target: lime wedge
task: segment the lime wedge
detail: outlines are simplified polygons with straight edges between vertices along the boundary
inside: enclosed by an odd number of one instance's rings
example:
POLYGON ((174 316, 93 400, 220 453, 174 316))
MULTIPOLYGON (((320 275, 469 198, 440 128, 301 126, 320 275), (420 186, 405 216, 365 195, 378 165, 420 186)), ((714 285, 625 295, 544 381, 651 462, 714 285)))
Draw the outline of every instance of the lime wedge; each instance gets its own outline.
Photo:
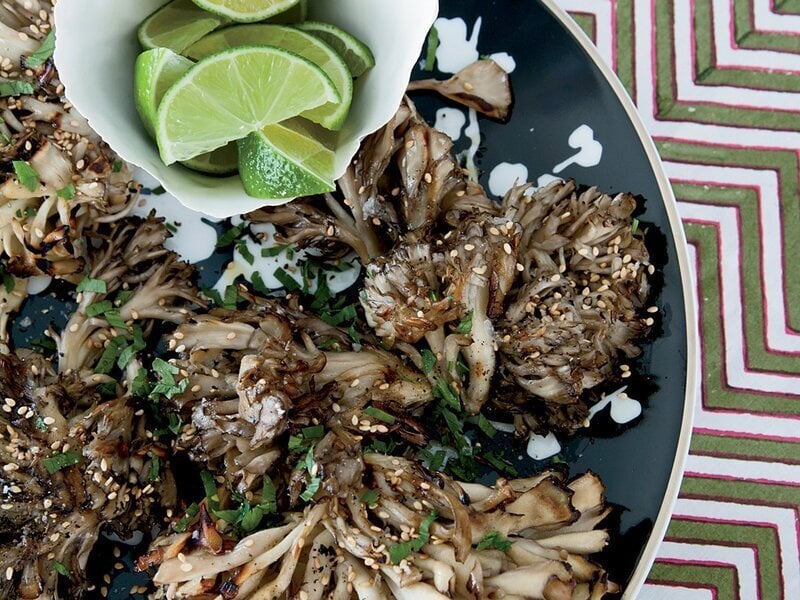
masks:
POLYGON ((173 0, 153 13, 142 22, 138 29, 138 38, 141 45, 144 49, 164 47, 180 53, 188 46, 230 20, 205 12, 190 0, 173 0))
POLYGON ((192 170, 205 174, 223 176, 236 173, 238 169, 238 154, 236 142, 230 142, 225 146, 209 153, 203 154, 195 158, 190 159, 181 162, 182 165, 192 170))
POLYGON ((335 26, 327 23, 306 21, 295 26, 318 37, 334 49, 342 57, 353 77, 359 77, 375 65, 374 55, 368 47, 354 36, 335 26))
POLYGON ((334 154, 330 149, 306 133, 296 120, 285 123, 270 125, 238 142, 240 175, 247 194, 258 198, 277 199, 293 198, 333 191, 335 187, 332 178, 334 154))
POLYGON ((331 130, 339 130, 345 122, 353 96, 353 85, 352 76, 344 62, 332 48, 313 35, 288 26, 267 24, 253 24, 228 27, 212 33, 186 49, 185 54, 193 59, 198 60, 226 49, 241 46, 254 46, 258 45, 273 46, 293 52, 319 66, 332 81, 340 95, 340 101, 326 104, 303 113, 302 116, 331 130))
POLYGON ((141 53, 136 60, 134 76, 134 100, 142 122, 150 135, 155 137, 155 125, 157 109, 164 94, 194 63, 190 60, 178 54, 167 48, 155 48, 141 53))
POLYGON ((159 107, 157 114, 156 135, 162 158, 166 164, 186 160, 216 149, 271 124, 277 123, 298 115, 309 109, 339 100, 339 94, 328 76, 313 63, 293 53, 273 47, 251 47, 247 46, 227 50, 208 57, 197 63, 168 90, 159 107))
MULTIPOLYGON (((195 64, 190 60, 166 48, 156 48, 144 52, 137 58, 134 83, 135 103, 143 124, 150 135, 155 138, 155 126, 157 109, 166 91, 195 64)), ((204 173, 216 175, 224 175, 235 173, 238 167, 236 143, 232 142, 224 147, 182 163, 189 168, 204 173)))
POLYGON ((298 4, 298 0, 191 0, 198 6, 208 11, 231 19, 238 22, 251 22, 260 21, 286 11, 298 4))

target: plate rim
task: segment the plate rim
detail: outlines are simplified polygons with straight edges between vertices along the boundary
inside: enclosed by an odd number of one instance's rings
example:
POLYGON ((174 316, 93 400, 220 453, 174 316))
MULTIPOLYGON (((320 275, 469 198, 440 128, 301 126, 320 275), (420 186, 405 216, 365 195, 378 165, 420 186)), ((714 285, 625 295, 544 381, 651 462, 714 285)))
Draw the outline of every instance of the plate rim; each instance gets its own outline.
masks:
POLYGON ((633 101, 616 74, 605 61, 592 41, 566 11, 556 4, 556 0, 538 0, 573 37, 603 75, 622 105, 638 136, 657 181, 667 215, 677 255, 682 287, 686 324, 686 381, 681 428, 670 477, 664 497, 648 541, 624 591, 621 600, 635 600, 645 583, 667 531, 679 494, 689 452, 697 393, 699 346, 699 333, 697 329, 697 311, 694 279, 685 232, 679 215, 676 199, 656 146, 633 101))

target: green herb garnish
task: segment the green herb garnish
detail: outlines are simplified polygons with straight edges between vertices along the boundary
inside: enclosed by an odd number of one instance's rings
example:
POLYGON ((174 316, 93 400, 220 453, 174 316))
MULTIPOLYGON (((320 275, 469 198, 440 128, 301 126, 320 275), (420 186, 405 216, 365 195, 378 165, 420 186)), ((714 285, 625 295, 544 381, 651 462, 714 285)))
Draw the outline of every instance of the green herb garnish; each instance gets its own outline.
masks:
POLYGON ((193 503, 187 507, 185 515, 176 523, 174 527, 174 532, 181 533, 185 532, 188 526, 199 513, 200 510, 198 505, 195 503, 193 503))
POLYGON ((458 334, 470 334, 472 330, 473 322, 473 311, 469 311, 460 321, 458 325, 455 330, 458 334))
POLYGON ((38 188, 40 184, 40 177, 37 171, 26 162, 24 161, 14 160, 16 161, 12 161, 13 167, 21 185, 26 188, 31 192, 35 192, 38 188))
POLYGON ((76 194, 76 188, 74 184, 68 184, 68 185, 58 190, 57 191, 57 196, 64 199, 69 200, 73 199, 76 194))
POLYGON ((481 539, 476 548, 478 552, 488 549, 495 549, 507 552, 511 550, 512 542, 502 536, 502 534, 498 531, 490 531, 481 539))
POLYGON ((24 63, 26 67, 37 68, 45 63, 45 62, 52 57, 55 47, 55 29, 51 29, 51 30, 44 39, 37 50, 24 59, 24 63))
POLYGON ((433 372, 435 368, 438 361, 436 356, 431 350, 427 349, 423 349, 421 353, 422 362, 422 366, 423 372, 427 375, 433 372))
POLYGON ((370 507, 376 505, 380 498, 380 493, 376 490, 368 490, 363 493, 360 500, 370 507))
POLYGON ((396 422, 396 418, 392 415, 384 411, 374 407, 368 407, 364 409, 364 413, 374 418, 384 422, 390 425, 392 425, 396 422))
POLYGON ((77 464, 82 460, 82 456, 79 454, 71 451, 69 452, 55 454, 50 457, 43 460, 42 463, 49 473, 53 474, 61 470, 77 464))
POLYGON ((93 279, 87 276, 80 283, 77 287, 77 292, 80 293, 86 292, 107 294, 107 285, 105 281, 100 279, 93 279))
POLYGON ((0 97, 14 97, 22 95, 30 95, 34 93, 35 89, 31 83, 23 81, 10 81, 0 83, 0 97))

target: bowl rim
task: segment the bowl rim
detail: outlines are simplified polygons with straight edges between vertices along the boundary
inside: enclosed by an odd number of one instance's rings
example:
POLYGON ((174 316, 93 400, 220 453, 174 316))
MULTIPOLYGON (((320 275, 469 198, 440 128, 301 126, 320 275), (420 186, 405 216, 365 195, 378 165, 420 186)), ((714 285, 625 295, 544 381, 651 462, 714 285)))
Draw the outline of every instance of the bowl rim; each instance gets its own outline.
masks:
POLYGON ((622 105, 639 138, 656 179, 663 201, 676 251, 681 280, 686 321, 686 380, 681 427, 670 477, 661 506, 647 542, 620 600, 635 600, 642 588, 653 565, 671 519, 679 494, 688 456, 693 426, 695 405, 698 397, 697 389, 699 357, 699 333, 697 329, 697 311, 694 279, 686 237, 672 188, 656 146, 629 94, 615 73, 605 61, 592 41, 564 9, 557 5, 555 0, 538 0, 579 44, 581 48, 602 74, 622 105))

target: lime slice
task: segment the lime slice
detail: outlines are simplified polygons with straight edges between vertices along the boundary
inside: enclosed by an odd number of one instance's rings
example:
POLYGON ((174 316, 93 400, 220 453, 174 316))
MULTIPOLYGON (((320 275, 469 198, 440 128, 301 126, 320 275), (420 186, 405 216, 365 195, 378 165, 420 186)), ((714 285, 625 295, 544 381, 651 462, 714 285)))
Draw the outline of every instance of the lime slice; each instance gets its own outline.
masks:
POLYGON ((236 141, 228 144, 212 152, 181 162, 182 165, 192 170, 205 174, 221 176, 230 175, 236 173, 238 169, 238 154, 236 141))
POLYGON ((267 22, 275 24, 293 24, 300 23, 306 20, 308 12, 308 0, 300 0, 295 6, 284 12, 278 14, 268 19, 267 22))
MULTIPOLYGON (((155 138, 155 126, 157 109, 166 91, 195 64, 190 60, 166 48, 156 48, 143 52, 137 59, 135 70, 135 103, 143 124, 150 135, 155 138)), ((238 167, 236 143, 232 142, 224 147, 182 163, 189 168, 204 173, 216 175, 224 175, 235 173, 238 167)))
POLYGON ((238 22, 251 22, 260 21, 286 11, 298 4, 299 0, 191 0, 198 6, 208 11, 231 19, 238 22))
POLYGON ((353 77, 359 77, 375 65, 374 55, 368 47, 354 36, 335 26, 327 23, 308 21, 295 26, 318 37, 334 49, 344 60, 353 77))
POLYGON ((339 130, 345 122, 353 96, 353 86, 352 75, 339 55, 328 45, 313 35, 288 26, 265 24, 252 24, 228 27, 212 33, 188 48, 184 53, 191 58, 197 60, 229 48, 248 45, 260 45, 273 46, 293 52, 319 66, 330 78, 340 95, 340 101, 326 104, 303 113, 304 117, 329 129, 339 130))
POLYGON ((228 21, 220 16, 203 11, 190 0, 173 0, 156 11, 144 20, 140 25, 138 31, 138 38, 141 45, 144 49, 164 47, 180 53, 187 47, 228 21))
POLYGON ((237 47, 212 55, 198 62, 168 90, 159 107, 157 114, 156 135, 162 158, 166 164, 186 160, 222 147, 229 142, 243 138, 267 125, 280 122, 323 104, 340 100, 338 92, 328 76, 313 63, 293 53, 276 47, 237 47))
POLYGON ((333 191, 335 187, 332 178, 334 154, 330 149, 306 133, 296 120, 285 123, 270 125, 238 142, 240 175, 247 194, 258 198, 277 199, 293 198, 333 191))
POLYGON ((134 98, 136 107, 142 121, 149 134, 155 138, 155 125, 157 109, 164 94, 194 63, 190 60, 178 54, 167 48, 155 48, 141 53, 136 59, 134 78, 134 98))

